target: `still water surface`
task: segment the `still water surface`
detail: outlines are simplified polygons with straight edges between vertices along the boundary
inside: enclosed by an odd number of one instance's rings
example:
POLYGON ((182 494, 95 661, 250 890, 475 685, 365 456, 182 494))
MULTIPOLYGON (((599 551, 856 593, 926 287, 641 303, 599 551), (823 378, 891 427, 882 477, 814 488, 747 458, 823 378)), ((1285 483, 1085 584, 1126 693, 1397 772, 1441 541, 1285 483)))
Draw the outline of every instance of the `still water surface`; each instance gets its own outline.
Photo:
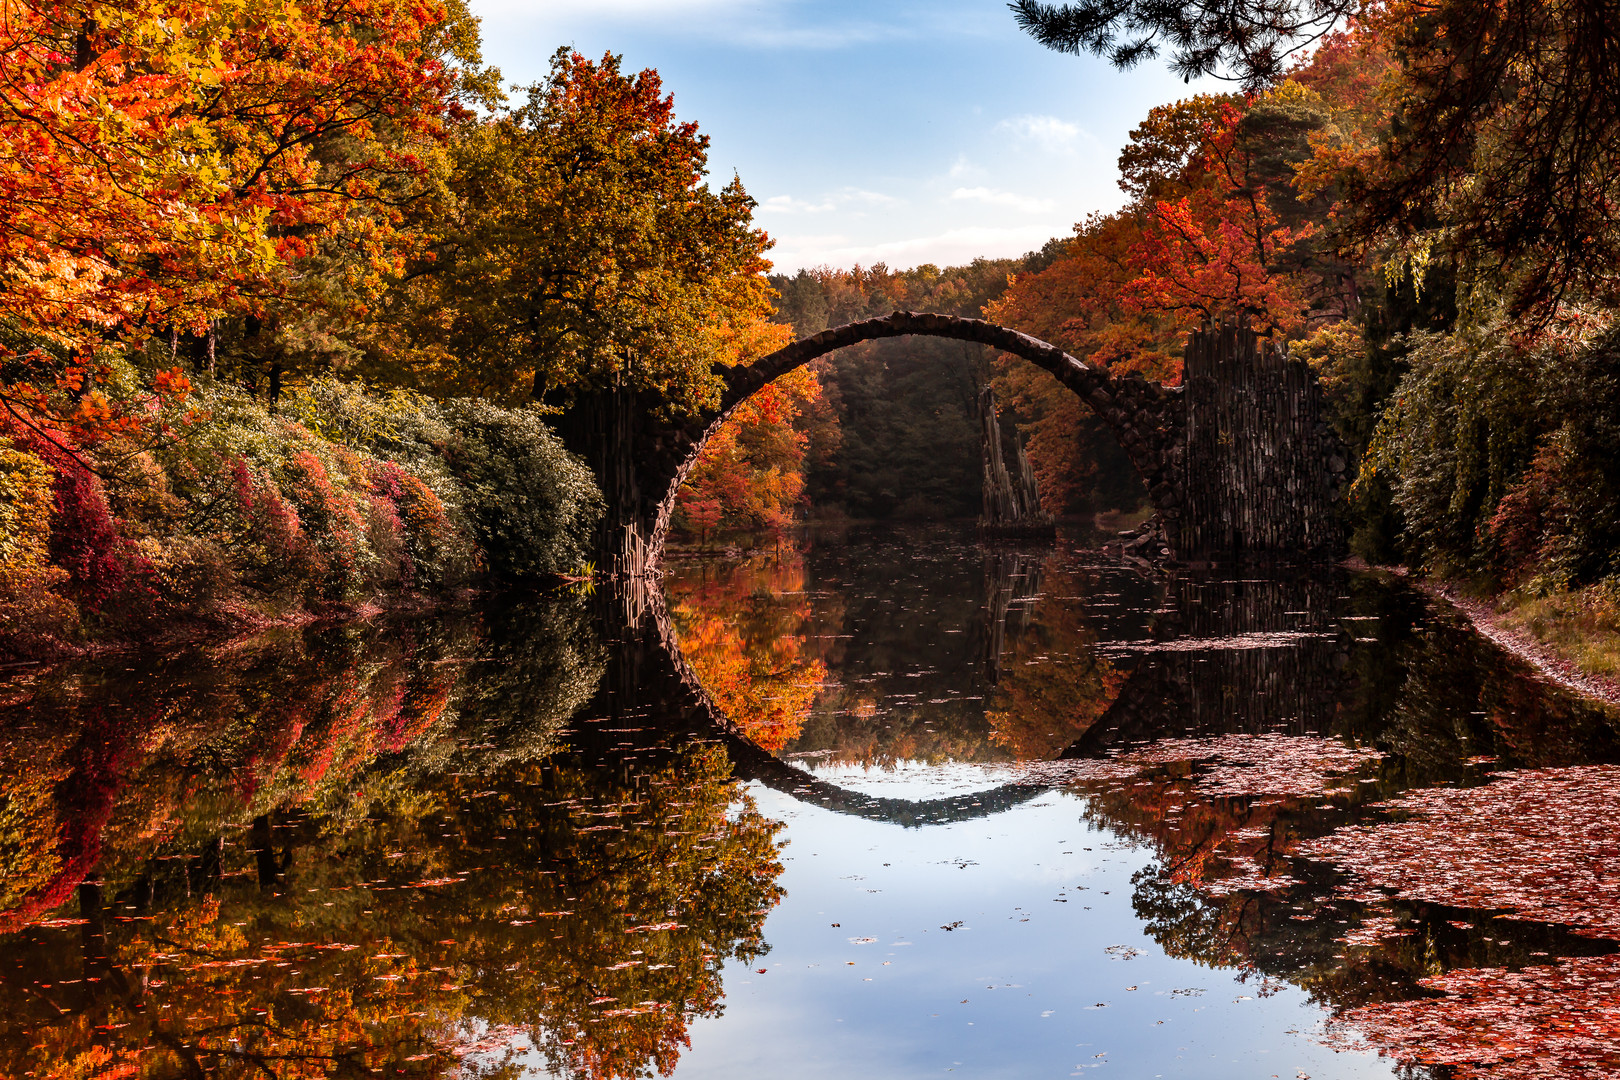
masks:
POLYGON ((1611 873, 1620 774, 1613 718, 1551 691, 1402 583, 1365 575, 1149 576, 1086 551, 1083 541, 986 550, 950 530, 833 534, 784 557, 676 560, 659 596, 562 595, 425 620, 295 632, 153 660, 16 669, 1 687, 0 1075, 513 1075, 585 1077, 1076 1076, 1173 1077, 1575 1076, 1620 1063, 1612 1035, 1620 1023, 1620 875, 1611 873))

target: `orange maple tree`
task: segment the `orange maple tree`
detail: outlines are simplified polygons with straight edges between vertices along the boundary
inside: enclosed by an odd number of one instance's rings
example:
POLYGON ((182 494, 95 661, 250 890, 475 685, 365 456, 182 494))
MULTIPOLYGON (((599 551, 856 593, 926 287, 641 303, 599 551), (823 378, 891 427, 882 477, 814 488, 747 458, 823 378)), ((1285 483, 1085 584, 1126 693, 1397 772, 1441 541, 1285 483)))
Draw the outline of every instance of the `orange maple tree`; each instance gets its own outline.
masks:
MULTIPOLYGON (((280 0, 250 6, 207 0, 178 4, 148 0, 19 0, 0 11, 0 316, 4 356, 27 358, 25 377, 8 379, 7 406, 86 433, 116 433, 142 420, 138 407, 114 408, 91 392, 107 361, 155 336, 199 333, 224 314, 261 315, 266 304, 304 287, 294 267, 325 242, 350 250, 349 274, 377 276, 398 265, 409 245, 403 208, 421 191, 447 124, 462 114, 463 82, 453 54, 468 52, 470 20, 456 0, 280 0)), ((171 376, 159 393, 180 386, 171 376)))
POLYGON ((676 527, 704 542, 717 527, 762 534, 780 543, 804 500, 806 453, 811 438, 795 424, 821 396, 821 386, 814 372, 803 367, 770 384, 741 404, 706 444, 676 501, 676 527))

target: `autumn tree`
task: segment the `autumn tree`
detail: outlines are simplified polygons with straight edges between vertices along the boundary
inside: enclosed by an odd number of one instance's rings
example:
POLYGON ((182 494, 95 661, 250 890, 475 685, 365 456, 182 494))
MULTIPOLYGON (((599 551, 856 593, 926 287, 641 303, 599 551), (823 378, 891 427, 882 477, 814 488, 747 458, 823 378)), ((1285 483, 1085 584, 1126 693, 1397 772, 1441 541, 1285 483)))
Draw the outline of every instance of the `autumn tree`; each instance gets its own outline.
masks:
POLYGON ((1020 25, 1049 47, 1070 52, 1090 51, 1128 68, 1170 46, 1172 69, 1183 75, 1225 74, 1256 90, 1286 76, 1289 59, 1330 35, 1344 19, 1360 15, 1399 60, 1388 106, 1401 122, 1387 131, 1376 156, 1347 171, 1357 233, 1367 242, 1402 242, 1421 260, 1437 247, 1464 259, 1471 270, 1508 288, 1514 312, 1543 324, 1568 303, 1618 301, 1611 267, 1620 253, 1616 185, 1620 184, 1613 128, 1620 119, 1620 90, 1611 77, 1612 12, 1604 0, 1559 4, 1538 0, 1442 0, 1369 4, 1359 0, 1250 0, 1186 5, 1155 0, 1084 0, 1058 5, 1021 0, 1013 6, 1020 25))
POLYGON ((683 416, 717 404, 721 383, 713 367, 757 354, 736 345, 761 333, 771 311, 764 255, 770 240, 750 222, 754 203, 737 178, 716 191, 705 182, 708 140, 692 122, 680 122, 655 70, 627 73, 611 53, 594 62, 564 48, 553 57, 549 77, 529 88, 525 102, 466 129, 453 148, 450 210, 431 255, 409 269, 391 301, 411 331, 399 356, 382 356, 396 378, 409 378, 430 389, 560 407, 559 432, 602 480, 607 504, 601 542, 630 524, 645 528, 655 497, 636 489, 621 464, 637 455, 638 406, 683 416))
MULTIPOLYGON (((1180 321, 1163 313, 1127 310, 1122 291, 1131 278, 1130 253, 1143 236, 1139 219, 1131 214, 1093 216, 1081 224, 1048 266, 1037 272, 1013 276, 1006 293, 985 307, 985 317, 1054 343, 1087 363, 1122 373, 1133 371, 1160 381, 1171 381, 1179 376, 1179 365, 1170 344, 1180 321)), ((1057 515, 1108 507, 1131 508, 1142 498, 1142 489, 1112 433, 1084 402, 1046 373, 1013 356, 996 360, 993 381, 998 397, 1013 408, 1027 439, 1027 451, 1039 481, 1043 507, 1057 515)))
POLYGON ((704 542, 712 530, 723 528, 769 536, 779 543, 805 503, 806 449, 810 438, 794 425, 808 407, 820 399, 820 386, 813 371, 801 368, 777 380, 740 405, 706 444, 677 497, 675 526, 704 542))
MULTIPOLYGON (((1151 109, 1119 156, 1120 185, 1133 201, 1117 214, 1094 216, 1080 225, 1054 261, 1038 273, 1022 275, 987 310, 990 317, 1054 342, 1091 365, 1168 382, 1179 379, 1180 353, 1186 332, 1207 319, 1244 317, 1259 328, 1293 335, 1356 315, 1366 271, 1341 257, 1325 226, 1342 196, 1332 182, 1300 183, 1324 152, 1340 153, 1376 121, 1345 109, 1345 131, 1335 124, 1341 112, 1309 86, 1291 80, 1253 95, 1202 95, 1151 109)), ((1031 433, 1030 454, 1052 512, 1078 510, 1108 489, 1103 478, 1121 474, 1123 462, 1107 432, 1072 395, 1010 357, 998 363, 998 390, 1020 410, 1031 433)), ((1336 52, 1338 81, 1349 82, 1357 69, 1336 52)), ((1115 486, 1114 502, 1130 489, 1115 486)))
POLYGON ((476 26, 459 3, 353 5, 345 0, 299 0, 253 9, 211 2, 186 6, 85 2, 13 5, 0 29, 0 156, 14 163, 0 187, 0 318, 5 322, 12 409, 50 415, 51 395, 14 391, 17 383, 51 390, 63 378, 75 413, 106 363, 155 337, 197 345, 202 364, 215 320, 228 315, 260 319, 309 291, 305 262, 325 249, 348 250, 344 273, 375 284, 409 246, 401 207, 422 192, 435 145, 478 82, 457 64, 476 65, 476 26))
MULTIPOLYGON (((674 528, 705 543, 711 531, 723 528, 781 540, 805 502, 805 477, 812 438, 810 431, 822 402, 821 385, 813 368, 799 368, 780 378, 740 404, 709 439, 677 496, 674 528)), ((718 363, 729 366, 788 344, 792 329, 775 323, 753 325, 741 333, 729 330, 722 336, 718 363)), ((821 443, 836 438, 836 428, 818 432, 821 443)))
POLYGON ((684 413, 711 403, 719 385, 709 370, 725 349, 725 333, 764 319, 770 310, 763 255, 769 241, 750 224, 753 202, 736 179, 716 192, 704 183, 708 142, 692 122, 680 122, 655 70, 627 74, 611 53, 597 63, 563 49, 553 57, 549 77, 529 88, 525 102, 465 131, 453 149, 453 216, 444 226, 436 259, 420 266, 425 341, 433 347, 418 377, 442 389, 497 398, 542 400, 564 405, 602 391, 652 392, 684 413))

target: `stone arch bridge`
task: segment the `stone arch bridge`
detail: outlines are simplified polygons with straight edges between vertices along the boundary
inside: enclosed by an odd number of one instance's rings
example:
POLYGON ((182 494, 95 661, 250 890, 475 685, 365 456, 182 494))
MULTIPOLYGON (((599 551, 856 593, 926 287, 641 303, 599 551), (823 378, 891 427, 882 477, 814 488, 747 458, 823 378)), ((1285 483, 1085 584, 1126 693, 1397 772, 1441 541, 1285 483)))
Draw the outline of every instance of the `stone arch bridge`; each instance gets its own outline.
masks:
POLYGON ((1149 494, 1163 530, 1164 555, 1180 560, 1229 561, 1252 557, 1309 557, 1333 554, 1341 543, 1336 508, 1349 460, 1323 418, 1320 387, 1307 366, 1242 325, 1225 324, 1194 333, 1187 344, 1183 386, 1165 386, 1096 369, 1044 341, 985 321, 937 314, 897 312, 809 336, 748 365, 716 370, 724 385, 718 407, 695 417, 659 420, 655 402, 621 394, 599 402, 589 422, 563 420, 564 439, 592 466, 609 505, 598 547, 619 576, 640 577, 656 568, 671 522, 677 493, 707 441, 738 406, 774 379, 838 349, 869 340, 915 335, 974 341, 1022 358, 1052 374, 1111 427, 1149 494))

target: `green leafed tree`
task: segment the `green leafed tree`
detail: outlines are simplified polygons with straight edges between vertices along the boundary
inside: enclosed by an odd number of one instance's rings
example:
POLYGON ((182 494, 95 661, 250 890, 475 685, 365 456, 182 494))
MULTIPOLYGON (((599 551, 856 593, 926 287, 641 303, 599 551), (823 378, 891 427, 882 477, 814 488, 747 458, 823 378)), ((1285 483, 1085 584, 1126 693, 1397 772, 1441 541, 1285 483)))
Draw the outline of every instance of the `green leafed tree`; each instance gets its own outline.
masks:
POLYGON ((423 349, 416 359, 427 381, 443 389, 506 400, 530 397, 565 406, 593 392, 624 389, 656 392, 684 412, 711 402, 718 386, 709 366, 722 355, 721 327, 765 320, 770 311, 763 254, 770 242, 750 221, 754 203, 737 179, 715 191, 705 183, 707 140, 692 122, 680 123, 655 71, 626 74, 612 54, 597 63, 564 49, 554 56, 549 77, 529 88, 526 102, 466 131, 454 150, 454 207, 433 260, 419 267, 407 290, 423 349))

